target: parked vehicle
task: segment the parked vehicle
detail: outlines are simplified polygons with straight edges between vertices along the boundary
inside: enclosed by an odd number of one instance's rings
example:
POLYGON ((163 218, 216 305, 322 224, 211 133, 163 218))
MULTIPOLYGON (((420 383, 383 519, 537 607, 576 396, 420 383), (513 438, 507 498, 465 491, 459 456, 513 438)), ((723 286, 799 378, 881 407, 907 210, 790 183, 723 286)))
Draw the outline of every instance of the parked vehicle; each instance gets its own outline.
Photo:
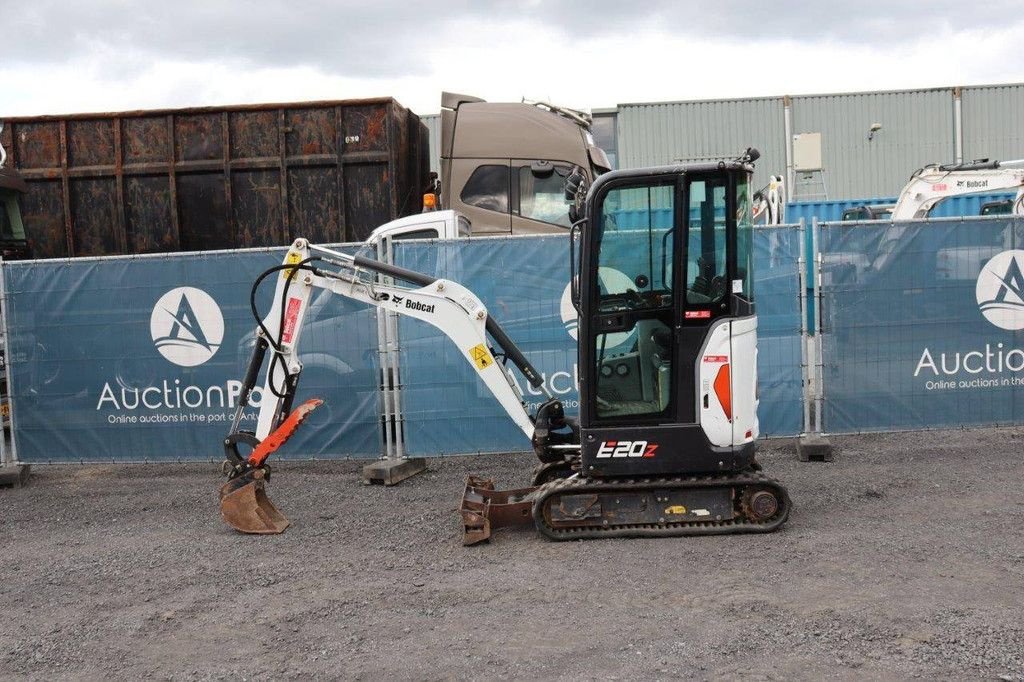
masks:
POLYGON ((907 220, 927 217, 936 204, 950 197, 1012 189, 1017 193, 1011 200, 1009 213, 1024 215, 1024 159, 1004 162, 981 159, 972 162, 947 165, 930 165, 916 171, 901 192, 892 213, 892 220, 907 220))

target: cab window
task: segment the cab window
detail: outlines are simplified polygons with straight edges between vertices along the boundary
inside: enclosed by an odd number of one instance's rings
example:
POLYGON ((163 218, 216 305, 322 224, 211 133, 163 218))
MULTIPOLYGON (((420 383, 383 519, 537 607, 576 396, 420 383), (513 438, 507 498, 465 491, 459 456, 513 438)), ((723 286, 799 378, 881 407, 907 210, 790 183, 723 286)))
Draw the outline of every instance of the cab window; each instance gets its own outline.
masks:
POLYGON ((689 232, 687 240, 687 286, 686 299, 688 304, 700 306, 716 304, 722 300, 727 292, 726 247, 726 177, 691 181, 689 188, 689 232))
POLYGON ((752 206, 750 195, 749 178, 744 175, 737 181, 736 234, 736 275, 737 281, 732 292, 741 296, 751 303, 754 299, 753 291, 754 231, 753 225, 752 206))
POLYGON ((460 197, 463 203, 488 210, 504 213, 509 213, 509 170, 507 166, 495 165, 482 165, 475 169, 463 188, 460 197))
POLYGON ((598 310, 597 329, 592 338, 595 382, 594 407, 597 418, 612 420, 642 416, 653 418, 669 413, 673 391, 673 254, 675 250, 675 206, 676 188, 674 183, 612 189, 605 195, 600 209, 598 266, 596 277, 598 310))
POLYGON ((601 216, 600 269, 599 285, 602 309, 618 304, 632 309, 671 306, 673 274, 673 255, 674 185, 614 189, 607 193, 602 206, 601 216))
POLYGON ((568 214, 569 203, 565 198, 564 193, 565 177, 569 174, 569 169, 559 167, 546 176, 538 177, 529 166, 520 166, 518 170, 519 196, 519 213, 521 217, 567 227, 571 225, 568 214))

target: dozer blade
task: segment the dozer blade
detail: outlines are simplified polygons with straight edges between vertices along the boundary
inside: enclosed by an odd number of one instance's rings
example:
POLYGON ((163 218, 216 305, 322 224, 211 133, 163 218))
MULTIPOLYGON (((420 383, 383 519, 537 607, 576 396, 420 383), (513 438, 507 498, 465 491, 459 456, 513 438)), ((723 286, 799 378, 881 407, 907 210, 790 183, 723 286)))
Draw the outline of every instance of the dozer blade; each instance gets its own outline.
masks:
POLYGON ((531 513, 533 504, 533 495, 538 488, 527 488, 502 491, 494 490, 494 480, 468 476, 460 510, 464 525, 463 546, 474 545, 489 540, 492 529, 524 525, 530 525, 532 521, 531 513))
POLYGON ((250 534, 280 534, 288 527, 289 522, 284 515, 279 512, 266 495, 265 489, 264 470, 254 469, 225 483, 220 489, 221 503, 221 514, 226 523, 239 532, 250 534))

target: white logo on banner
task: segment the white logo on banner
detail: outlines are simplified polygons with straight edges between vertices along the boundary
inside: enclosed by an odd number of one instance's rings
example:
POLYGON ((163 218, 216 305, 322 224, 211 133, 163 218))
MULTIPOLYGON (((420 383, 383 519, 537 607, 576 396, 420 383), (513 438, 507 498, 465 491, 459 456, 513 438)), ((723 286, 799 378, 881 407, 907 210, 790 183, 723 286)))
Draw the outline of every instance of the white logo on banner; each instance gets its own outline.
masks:
MULTIPOLYGON (((606 267, 599 267, 599 278, 604 292, 609 294, 624 293, 635 286, 630 278, 617 269, 606 267)), ((571 282, 564 289, 560 302, 560 315, 566 331, 574 340, 578 340, 578 317, 577 312, 572 303, 571 294, 571 282)), ((629 337, 630 332, 609 334, 606 343, 607 347, 615 347, 622 343, 629 337)))
POLYGON ((996 255, 984 265, 978 277, 976 287, 976 297, 980 310, 987 320, 996 326, 1006 330, 1017 330, 1024 329, 1024 277, 1021 266, 1024 261, 1024 250, 1008 250, 996 255))
POLYGON ((219 307, 212 297, 204 291, 193 287, 178 287, 164 294, 157 302, 151 315, 150 326, 152 338, 158 351, 169 361, 182 367, 192 367, 200 365, 212 358, 219 348, 224 337, 224 321, 219 307))

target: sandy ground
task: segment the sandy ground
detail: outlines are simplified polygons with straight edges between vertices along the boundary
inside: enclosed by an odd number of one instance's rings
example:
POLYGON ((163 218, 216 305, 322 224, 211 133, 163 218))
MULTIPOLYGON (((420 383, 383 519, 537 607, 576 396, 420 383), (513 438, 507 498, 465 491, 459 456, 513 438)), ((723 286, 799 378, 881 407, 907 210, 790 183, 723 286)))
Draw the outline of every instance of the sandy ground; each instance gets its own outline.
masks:
POLYGON ((285 678, 403 679, 818 679, 967 678, 1024 680, 1024 429, 1000 429, 835 438, 836 462, 800 464, 790 442, 773 441, 761 447, 764 469, 787 484, 795 506, 790 522, 777 534, 646 540, 543 541, 533 530, 500 531, 489 545, 463 548, 456 505, 466 473, 488 474, 507 487, 524 485, 534 461, 528 454, 433 461, 429 472, 392 488, 359 484, 359 462, 280 464, 271 483, 271 496, 294 524, 282 537, 241 536, 222 524, 217 511, 218 468, 210 465, 36 467, 28 488, 0 490, 0 678, 280 679, 285 678))

